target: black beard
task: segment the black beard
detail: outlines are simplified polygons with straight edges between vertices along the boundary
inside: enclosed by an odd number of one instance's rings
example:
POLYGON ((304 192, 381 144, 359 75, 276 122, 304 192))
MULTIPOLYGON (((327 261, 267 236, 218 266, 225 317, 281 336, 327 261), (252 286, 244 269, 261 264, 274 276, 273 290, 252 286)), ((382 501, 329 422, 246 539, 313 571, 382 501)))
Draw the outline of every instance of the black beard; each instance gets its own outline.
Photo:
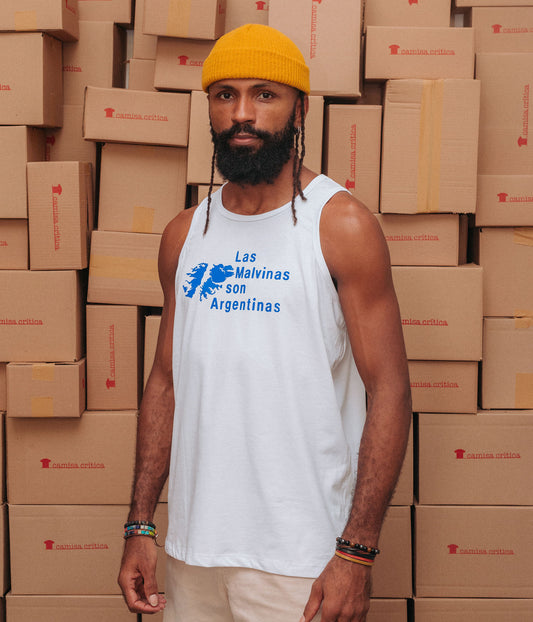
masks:
POLYGON ((226 180, 241 185, 257 185, 264 182, 271 184, 277 179, 283 167, 290 159, 293 147, 296 130, 294 126, 294 112, 289 119, 284 129, 279 132, 271 133, 257 129, 249 124, 235 124, 228 130, 217 133, 211 128, 212 140, 215 146, 216 158, 216 165, 220 173, 226 180), (241 132, 255 136, 262 140, 262 145, 257 149, 247 146, 231 147, 228 141, 239 132, 241 132))

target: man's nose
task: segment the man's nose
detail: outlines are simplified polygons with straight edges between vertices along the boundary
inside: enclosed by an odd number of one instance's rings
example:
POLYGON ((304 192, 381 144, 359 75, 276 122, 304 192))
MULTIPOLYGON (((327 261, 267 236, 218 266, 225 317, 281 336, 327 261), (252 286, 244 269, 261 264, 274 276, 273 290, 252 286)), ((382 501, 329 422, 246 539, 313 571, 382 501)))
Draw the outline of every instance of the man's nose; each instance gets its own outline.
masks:
POLYGON ((241 124, 248 123, 253 124, 255 121, 255 108, 252 99, 248 97, 244 96, 239 98, 238 98, 232 111, 232 119, 233 123, 237 123, 241 124))

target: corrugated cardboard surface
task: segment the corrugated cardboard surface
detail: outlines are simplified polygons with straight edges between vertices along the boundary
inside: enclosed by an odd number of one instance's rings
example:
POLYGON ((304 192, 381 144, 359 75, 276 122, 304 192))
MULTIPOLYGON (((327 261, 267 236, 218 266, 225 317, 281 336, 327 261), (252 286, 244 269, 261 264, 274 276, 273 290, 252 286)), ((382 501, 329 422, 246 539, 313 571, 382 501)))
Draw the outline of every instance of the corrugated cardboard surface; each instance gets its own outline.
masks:
POLYGON ((493 506, 421 506, 415 506, 415 595, 422 597, 533 598, 531 579, 533 572, 533 541, 530 536, 533 525, 533 507, 493 506))
POLYGON ((450 26, 450 18, 451 0, 433 0, 429 2, 424 2, 400 0, 366 0, 364 18, 365 26, 390 26, 445 27, 450 26))
POLYGON ((467 236, 468 225, 466 216, 453 214, 422 214, 414 215, 392 214, 375 214, 381 226, 389 249, 392 265, 414 265, 455 266, 466 262, 467 236))
POLYGON ((507 6, 531 6, 531 0, 455 0, 455 5, 458 7, 488 6, 496 6, 500 7, 507 6))
POLYGON ((482 375, 481 380, 481 404, 484 409, 498 408, 503 409, 533 409, 533 321, 529 318, 484 318, 482 375))
POLYGON ((6 373, 6 369, 7 363, 0 363, 0 412, 5 412, 7 407, 7 388, 6 373))
POLYGON ((128 61, 129 68, 128 79, 128 88, 134 90, 156 91, 154 84, 155 68, 155 60, 147 59, 135 59, 133 58, 128 61))
MULTIPOLYGON (((103 595, 120 594, 120 589, 116 580, 123 549, 123 538, 116 528, 126 521, 129 507, 124 505, 10 505, 11 593, 15 595, 103 595), (33 563, 27 564, 29 558, 33 563)), ((166 535, 167 525, 166 504, 159 504, 154 517, 162 543, 166 535)), ((158 549, 158 568, 157 573, 158 589, 164 591, 164 549, 158 549)))
POLYGON ((57 420, 27 420, 9 418, 6 422, 8 479, 7 483, 9 504, 52 504, 65 505, 102 504, 128 504, 130 500, 134 466, 137 412, 85 411, 80 418, 57 420))
POLYGON ((413 412, 476 413, 478 404, 478 361, 419 361, 413 360, 408 362, 410 379, 413 412))
POLYGON ((366 618, 366 622, 407 622, 407 601, 404 599, 371 599, 370 604, 370 609, 366 618))
POLYGON ((0 6, 0 31, 42 31, 64 41, 72 41, 77 39, 79 34, 78 23, 78 0, 70 0, 66 2, 62 0, 3 0, 0 6))
POLYGON ((312 94, 321 95, 358 97, 361 92, 360 84, 361 74, 360 67, 361 47, 359 34, 362 28, 362 4, 360 0, 338 0, 334 3, 322 2, 308 2, 308 0, 294 0, 289 3, 284 0, 269 0, 269 25, 279 30, 291 38, 301 51, 310 69, 312 94))
POLYGON ((268 0, 226 0, 225 33, 240 26, 250 23, 268 24, 269 12, 269 4, 268 0))
POLYGON ((93 231, 91 242, 91 251, 87 300, 91 303, 146 306, 163 306, 163 294, 158 275, 158 254, 161 238, 161 234, 125 233, 121 232, 93 231))
POLYGON ((414 79, 474 78, 474 31, 470 28, 453 28, 449 27, 433 28, 392 27, 368 26, 366 33, 366 54, 365 79, 382 80, 403 78, 414 79))
POLYGON ((169 0, 145 0, 143 33, 162 36, 215 40, 224 33, 224 24, 226 0, 195 0, 193 11, 191 1, 169 0))
POLYGON ((166 93, 146 91, 134 91, 127 89, 107 89, 88 86, 85 93, 83 137, 89 140, 149 144, 157 144, 167 146, 187 146, 188 138, 190 95, 183 93, 166 93))
POLYGON ((8 402, 8 417, 79 417, 85 409, 86 401, 86 362, 84 358, 75 363, 65 363, 61 364, 47 363, 28 364, 20 363, 9 363, 7 367, 8 402))
POLYGON ((142 30, 144 17, 144 0, 136 0, 135 5, 135 16, 133 34, 133 59, 140 59, 155 60, 157 41, 157 36, 144 34, 142 30))
POLYGON ((482 268, 473 264, 467 264, 458 267, 402 266, 393 266, 392 271, 394 284, 399 303, 404 337, 408 358, 412 360, 436 360, 440 361, 455 360, 480 360, 482 348, 482 268))
POLYGON ((430 598, 414 598, 414 605, 415 618, 417 622, 440 622, 451 619, 455 622, 500 622, 504 620, 508 622, 525 622, 533 618, 533 599, 512 599, 480 598, 476 599, 462 598, 455 599, 445 598, 434 599, 430 598))
POLYGON ((166 37, 158 37, 156 55, 154 85, 157 89, 185 91, 198 90, 202 89, 201 77, 203 64, 210 52, 215 42, 208 40, 200 40, 166 37))
POLYGON ((80 595, 66 596, 34 596, 14 595, 9 592, 6 598, 6 611, 9 621, 14 622, 93 622, 133 622, 135 616, 128 611, 122 596, 84 596, 80 595))
POLYGON ((9 296, 0 296, 0 360, 15 362, 62 362, 79 360, 84 354, 84 341, 81 274, 74 271, 34 271, 0 270, 0 291, 11 292, 9 296))
POLYGON ((2 190, 2 199, 0 203, 0 218, 28 218, 26 168, 28 162, 45 160, 45 136, 43 130, 21 126, 0 126, 0 186, 2 190))
POLYGON ((525 7, 510 6, 505 8, 497 7, 476 7, 471 10, 471 22, 475 32, 475 53, 486 52, 533 52, 533 6, 525 7))
POLYGON ((99 214, 98 226, 100 230, 145 233, 162 233, 166 225, 185 207, 186 185, 187 150, 183 148, 142 145, 112 144, 103 145, 101 164, 99 214))
POLYGON ((28 269, 29 265, 28 228, 28 219, 0 219, 0 269, 20 269, 24 270, 28 269))
POLYGON ((82 136, 83 112, 83 105, 65 105, 63 109, 64 116, 62 129, 50 129, 46 130, 46 160, 53 161, 74 161, 91 162, 94 171, 96 171, 96 145, 93 141, 84 140, 82 136))
POLYGON ((533 168, 533 152, 529 135, 531 113, 530 91, 533 80, 533 53, 515 53, 497 54, 481 53, 476 55, 476 77, 482 82, 480 116, 479 163, 478 174, 497 175, 530 175, 533 168))
POLYGON ((21 125, 45 127, 60 127, 62 123, 62 45, 60 41, 46 34, 20 32, 22 33, 4 33, 0 39, 0 68, 2 97, 0 99, 0 117, 4 125, 21 125))
POLYGON ((523 316, 533 317, 533 282, 531 277, 533 269, 533 227, 519 227, 515 228, 505 227, 492 228, 488 227, 480 230, 479 237, 479 263, 483 268, 483 312, 484 316, 518 317, 523 316))
POLYGON ((80 20, 87 21, 107 21, 117 23, 125 26, 130 25, 133 17, 132 4, 132 0, 78 0, 78 8, 80 20))
POLYGON ((420 504, 447 505, 533 505, 533 491, 531 485, 531 473, 533 469, 533 411, 480 411, 475 415, 467 416, 460 414, 418 414, 418 500, 420 504))
POLYGON ((327 106, 325 130, 326 135, 325 156, 325 173, 340 184, 347 188, 357 199, 361 201, 374 213, 379 212, 380 150, 381 140, 382 106, 376 106, 331 104, 327 106))
POLYGON ((380 212, 396 213, 445 212, 458 213, 475 213, 476 200, 480 83, 474 80, 448 80, 392 80, 387 83, 384 104, 380 212))
POLYGON ((475 221, 476 226, 533 226, 533 175, 478 175, 478 194, 475 221))
POLYGON ((121 305, 87 305, 87 409, 92 410, 122 410, 138 408, 141 394, 141 374, 142 330, 140 314, 138 307, 121 305))
POLYGON ((30 265, 32 270, 83 269, 88 266, 90 236, 94 221, 94 212, 92 166, 89 162, 40 162, 27 165, 30 256, 30 265))
POLYGON ((4 503, 0 508, 0 586, 4 594, 8 589, 10 582, 8 538, 8 520, 7 507, 4 503))

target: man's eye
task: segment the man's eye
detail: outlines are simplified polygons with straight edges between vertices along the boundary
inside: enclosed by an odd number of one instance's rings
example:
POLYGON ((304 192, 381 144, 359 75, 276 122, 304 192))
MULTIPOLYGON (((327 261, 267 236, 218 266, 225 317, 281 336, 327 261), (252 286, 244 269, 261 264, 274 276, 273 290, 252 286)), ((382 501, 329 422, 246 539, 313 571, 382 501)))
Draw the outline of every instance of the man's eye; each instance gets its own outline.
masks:
POLYGON ((267 99, 272 99, 273 96, 272 93, 268 92, 262 92, 259 96, 260 99, 269 100, 267 99))

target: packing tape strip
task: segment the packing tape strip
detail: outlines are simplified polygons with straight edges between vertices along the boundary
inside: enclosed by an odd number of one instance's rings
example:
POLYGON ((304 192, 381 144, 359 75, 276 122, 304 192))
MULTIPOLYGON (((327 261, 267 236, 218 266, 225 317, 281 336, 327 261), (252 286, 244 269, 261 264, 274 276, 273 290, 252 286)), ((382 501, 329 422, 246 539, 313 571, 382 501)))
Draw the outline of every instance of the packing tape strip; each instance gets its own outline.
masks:
POLYGON ((132 231, 136 232, 145 233, 153 233, 153 224, 155 212, 155 208, 149 208, 141 206, 134 206, 133 211, 132 231))
POLYGON ((32 380, 40 380, 44 381, 53 382, 55 375, 55 365, 52 363, 45 364, 32 364, 32 380))
POLYGON ((31 416, 36 417, 54 417, 54 408, 53 397, 31 397, 31 416))
POLYGON ((110 278, 149 281, 159 282, 157 259, 135 258, 98 255, 93 255, 91 259, 89 273, 89 277, 110 278))
POLYGON ((33 31, 37 30, 37 15, 36 11, 16 11, 14 15, 14 23, 16 31, 33 31))
POLYGON ((515 408, 528 409, 533 408, 533 373, 517 373, 515 377, 515 408))
POLYGON ((513 229, 513 243, 520 245, 533 246, 533 227, 519 227, 513 229))
POLYGON ((522 329, 526 329, 533 328, 533 313, 527 313, 523 312, 521 313, 515 314, 515 329, 519 330, 522 329))
POLYGON ((439 210, 440 190, 440 161, 442 126, 444 80, 424 80, 423 84, 421 101, 418 167, 417 212, 433 212, 439 210))
POLYGON ((191 10, 191 0, 169 0, 167 23, 167 36, 182 37, 186 38, 189 33, 189 26, 191 10))

